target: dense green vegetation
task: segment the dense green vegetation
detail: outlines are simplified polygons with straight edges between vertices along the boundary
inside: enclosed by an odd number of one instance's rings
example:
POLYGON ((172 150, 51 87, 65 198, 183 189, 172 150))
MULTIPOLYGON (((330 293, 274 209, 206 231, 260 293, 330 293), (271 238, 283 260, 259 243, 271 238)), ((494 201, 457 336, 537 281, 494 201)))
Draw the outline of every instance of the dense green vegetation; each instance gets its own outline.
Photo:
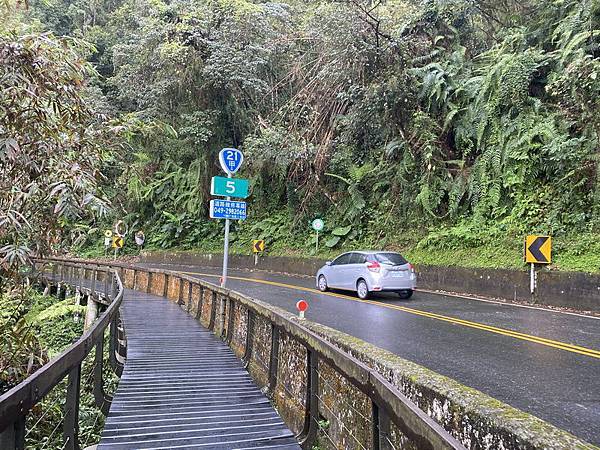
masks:
MULTIPOLYGON (((133 230, 143 228, 152 248, 219 249, 222 223, 207 219, 210 177, 219 173, 215 155, 224 146, 237 146, 246 153, 246 163, 240 175, 251 179, 250 220, 233 226, 234 249, 248 251, 251 238, 264 238, 275 253, 310 254, 315 240, 307 224, 315 217, 325 218, 324 254, 357 247, 400 248, 416 262, 519 267, 523 235, 536 232, 553 234, 557 268, 600 271, 600 188, 598 170, 600 64, 599 57, 600 7, 599 0, 536 0, 309 1, 263 2, 243 0, 99 0, 31 0, 26 8, 8 7, 12 18, 4 22, 2 48, 47 31, 44 42, 76 42, 68 48, 86 61, 77 92, 90 115, 82 122, 99 124, 87 143, 102 150, 93 165, 98 186, 93 188, 93 216, 67 215, 57 225, 64 246, 79 242, 88 254, 101 251, 103 227, 123 217, 133 230)), ((3 156, 25 137, 19 121, 0 124, 3 156)), ((26 91, 18 102, 1 97, 2 108, 18 109, 26 100, 26 91)), ((7 84, 5 68, 0 83, 7 84)), ((0 231, 2 246, 8 238, 0 231)))
MULTIPOLYGON (((0 394, 6 392, 55 356, 80 337, 83 331, 83 318, 85 314, 85 307, 76 305, 73 296, 61 301, 52 296, 43 296, 30 286, 23 289, 13 289, 0 296, 0 378, 0 394)), ((66 379, 56 387, 37 405, 33 408, 27 419, 26 449, 62 448, 62 422, 64 415, 64 405, 66 386, 66 379)), ((88 445, 97 442, 104 423, 104 418, 100 410, 95 407, 91 379, 94 361, 94 351, 84 361, 82 372, 82 380, 80 423, 80 443, 88 445)), ((112 385, 110 389, 114 389, 115 381, 106 370, 106 378, 112 385)))
MULTIPOLYGON (((219 251, 223 224, 207 218, 210 178, 220 172, 215 156, 222 147, 233 146, 243 149, 247 159, 240 175, 251 179, 250 220, 232 225, 233 251, 248 253, 251 239, 265 239, 271 254, 314 255, 312 220, 320 216, 326 223, 319 255, 327 256, 358 247, 399 249, 416 263, 520 268, 523 235, 531 233, 552 233, 556 268, 600 272, 600 47, 600 0, 351 0, 347 1, 155 0, 0 0, 0 336, 0 393, 17 383, 80 335, 82 323, 72 320, 76 306, 37 295, 23 283, 29 256, 70 249, 92 256, 103 252, 103 230, 123 218, 132 232, 142 228, 148 238, 147 248, 219 251)), ((54 447, 58 441, 43 441, 61 420, 61 394, 54 393, 30 415, 28 447, 54 447)), ((84 440, 94 441, 101 419, 85 390, 81 421, 84 440)), ((130 238, 126 252, 136 252, 130 238)))

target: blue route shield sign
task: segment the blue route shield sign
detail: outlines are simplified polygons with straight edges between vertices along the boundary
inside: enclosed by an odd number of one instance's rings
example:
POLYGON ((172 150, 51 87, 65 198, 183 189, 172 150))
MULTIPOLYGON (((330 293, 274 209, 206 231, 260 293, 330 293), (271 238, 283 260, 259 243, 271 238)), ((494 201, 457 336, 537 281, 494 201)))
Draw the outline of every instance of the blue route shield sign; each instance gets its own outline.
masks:
POLYGON ((246 202, 241 201, 219 200, 210 200, 210 218, 219 219, 244 220, 246 219, 246 202))
POLYGON ((219 153, 219 159, 221 167, 227 174, 235 174, 241 166, 243 159, 243 155, 241 151, 233 148, 223 148, 219 153))

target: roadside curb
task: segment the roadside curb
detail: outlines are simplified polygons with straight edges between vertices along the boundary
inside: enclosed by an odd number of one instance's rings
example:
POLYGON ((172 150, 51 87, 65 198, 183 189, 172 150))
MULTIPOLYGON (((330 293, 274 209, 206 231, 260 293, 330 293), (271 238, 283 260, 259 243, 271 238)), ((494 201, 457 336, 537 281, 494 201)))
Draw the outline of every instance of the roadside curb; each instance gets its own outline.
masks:
MULTIPOLYGON (((479 301, 495 303, 589 317, 600 318, 600 276, 578 273, 541 272, 540 277, 555 277, 552 284, 553 288, 541 289, 540 295, 532 302, 528 290, 528 276, 526 272, 497 269, 470 269, 455 267, 417 266, 418 291, 479 301)), ((326 260, 316 258, 267 257, 259 260, 259 264, 255 266, 253 257, 245 255, 230 255, 230 268, 247 272, 264 272, 311 279, 326 260)), ((147 252, 138 258, 138 262, 158 264, 176 264, 206 267, 220 267, 223 255, 215 254, 194 254, 174 252, 147 252)))

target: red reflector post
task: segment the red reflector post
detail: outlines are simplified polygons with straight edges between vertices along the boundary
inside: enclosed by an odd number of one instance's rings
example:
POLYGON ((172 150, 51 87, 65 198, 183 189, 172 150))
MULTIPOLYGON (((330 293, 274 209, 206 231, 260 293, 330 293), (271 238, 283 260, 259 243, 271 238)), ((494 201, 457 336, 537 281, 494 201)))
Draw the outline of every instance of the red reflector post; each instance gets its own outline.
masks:
POLYGON ((304 319, 304 314, 305 312, 308 308, 308 303, 304 300, 300 300, 296 303, 296 307, 299 312, 299 317, 300 319, 304 319))

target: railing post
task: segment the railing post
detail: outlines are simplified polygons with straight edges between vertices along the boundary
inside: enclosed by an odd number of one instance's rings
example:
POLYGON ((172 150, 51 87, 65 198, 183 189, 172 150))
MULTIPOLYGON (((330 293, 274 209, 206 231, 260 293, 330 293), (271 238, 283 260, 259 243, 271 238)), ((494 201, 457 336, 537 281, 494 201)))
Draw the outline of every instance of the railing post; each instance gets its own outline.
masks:
POLYGON ((269 363, 269 371, 268 392, 272 395, 276 387, 277 379, 278 368, 279 348, 279 334, 280 336, 279 328, 273 324, 271 324, 271 349, 269 363))
POLYGON ((319 385, 319 378, 318 367, 319 359, 317 353, 307 348, 307 366, 306 403, 304 426, 299 440, 302 448, 306 450, 311 449, 316 441, 318 429, 319 411, 318 395, 319 385))
POLYGON ((216 312, 217 294, 213 290, 212 294, 211 311, 211 312, 209 324, 208 329, 210 330, 214 330, 216 312))
POLYGON ((0 449, 5 450, 24 450, 25 446, 25 424, 26 416, 21 416, 14 423, 3 430, 0 434, 0 449))
POLYGON ((163 293, 163 297, 167 297, 168 293, 169 275, 165 274, 164 275, 164 280, 163 293))
POLYGON ((249 365, 252 355, 253 338, 254 330, 254 312, 248 308, 247 311, 247 320, 245 350, 242 360, 246 367, 249 365))
POLYGON ((65 444, 64 448, 68 450, 79 450, 78 433, 78 428, 80 392, 81 364, 78 364, 69 374, 66 401, 65 406, 63 432, 63 439, 65 444))
POLYGON ((182 306, 184 304, 183 301, 183 280, 180 276, 179 278, 178 289, 178 298, 177 302, 178 306, 182 306))
POLYGON ((110 323, 109 330, 109 362, 114 371, 116 371, 117 367, 116 353, 117 343, 117 332, 116 315, 110 323))
POLYGON ((76 294, 81 292, 81 278, 80 273, 82 269, 80 267, 76 267, 76 277, 74 282, 74 286, 76 293, 76 294))
POLYGON ((111 283, 110 292, 112 296, 112 299, 110 300, 114 300, 116 296, 115 294, 116 288, 116 284, 115 282, 116 276, 117 275, 111 272, 110 273, 111 279, 111 283))
POLYGON ((377 404, 371 399, 371 432, 372 450, 380 450, 380 445, 382 437, 379 426, 380 419, 379 414, 379 408, 377 404))
POLYGON ((373 400, 371 400, 372 408, 372 434, 373 450, 393 450, 389 439, 390 433, 390 420, 388 415, 385 410, 380 408, 373 400))
POLYGON ((102 372, 103 370, 103 356, 104 340, 102 337, 96 345, 95 354, 95 362, 93 375, 94 381, 94 387, 93 389, 96 406, 101 409, 102 413, 106 416, 108 414, 112 398, 104 392, 102 372))
POLYGON ((61 294, 61 290, 63 278, 64 267, 61 262, 59 273, 57 279, 58 279, 57 288, 57 297, 60 298, 61 294))
POLYGON ((98 313, 98 305, 93 294, 89 294, 88 297, 86 312, 84 323, 84 331, 87 331, 93 324, 97 317, 98 313))
POLYGON ((192 306, 192 282, 190 281, 188 281, 188 289, 187 302, 187 306, 186 310, 189 314, 191 312, 192 306))
POLYGON ((65 281, 65 297, 68 297, 70 292, 70 272, 72 269, 72 267, 66 264, 65 269, 64 275, 65 281))
POLYGON ((228 345, 230 345, 232 341, 233 337, 233 333, 235 314, 235 303, 233 299, 229 298, 228 300, 229 304, 229 310, 228 323, 226 337, 226 341, 228 345))
POLYGON ((96 269, 93 269, 92 272, 91 291, 90 291, 92 296, 95 292, 96 288, 96 283, 97 273, 96 269))
POLYGON ((221 297, 220 300, 219 304, 220 316, 220 335, 221 339, 226 339, 225 336, 225 331, 226 333, 225 326, 228 306, 227 297, 221 297))
POLYGON ((201 319, 203 304, 204 291, 204 287, 201 285, 199 285, 199 297, 197 307, 196 316, 196 320, 200 320, 201 319))

